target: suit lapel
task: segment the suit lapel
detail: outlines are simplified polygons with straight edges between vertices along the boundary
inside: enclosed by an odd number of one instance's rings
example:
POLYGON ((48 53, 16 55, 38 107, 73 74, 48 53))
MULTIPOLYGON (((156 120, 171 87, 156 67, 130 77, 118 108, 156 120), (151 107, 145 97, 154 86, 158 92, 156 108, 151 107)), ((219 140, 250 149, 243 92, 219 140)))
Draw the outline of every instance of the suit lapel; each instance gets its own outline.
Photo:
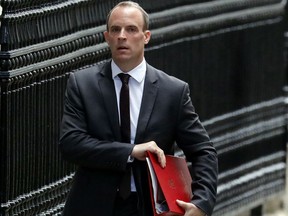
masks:
POLYGON ((156 72, 154 68, 147 64, 147 69, 144 86, 143 96, 142 100, 141 105, 138 121, 137 129, 136 133, 135 142, 136 143, 142 142, 144 139, 145 130, 146 128, 152 113, 156 98, 158 91, 158 86, 156 72))
POLYGON ((112 78, 112 74, 110 61, 105 65, 104 64, 103 68, 100 73, 102 77, 99 81, 99 85, 103 98, 105 105, 113 131, 113 132, 118 140, 121 136, 120 134, 119 119, 118 112, 117 99, 116 97, 114 83, 112 78))

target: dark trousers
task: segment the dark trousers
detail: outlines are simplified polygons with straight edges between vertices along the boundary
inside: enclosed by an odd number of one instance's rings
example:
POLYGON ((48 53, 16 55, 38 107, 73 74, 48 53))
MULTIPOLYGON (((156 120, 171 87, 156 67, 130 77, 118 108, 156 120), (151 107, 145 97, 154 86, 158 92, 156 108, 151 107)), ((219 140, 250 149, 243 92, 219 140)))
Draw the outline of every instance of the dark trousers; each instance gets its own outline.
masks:
POLYGON ((136 192, 132 192, 130 196, 126 199, 124 201, 121 197, 117 196, 114 207, 114 216, 138 216, 138 199, 137 194, 136 192))

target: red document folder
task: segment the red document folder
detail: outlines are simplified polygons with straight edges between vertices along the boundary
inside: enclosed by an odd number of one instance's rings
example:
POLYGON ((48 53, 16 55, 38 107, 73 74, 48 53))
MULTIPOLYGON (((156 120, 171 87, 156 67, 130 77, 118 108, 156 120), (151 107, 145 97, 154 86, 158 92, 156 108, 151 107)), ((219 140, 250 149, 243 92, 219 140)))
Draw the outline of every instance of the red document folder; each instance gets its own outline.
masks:
POLYGON ((155 216, 184 215, 184 210, 176 204, 176 199, 178 199, 186 202, 190 202, 192 195, 192 191, 191 187, 192 181, 188 168, 186 161, 184 158, 166 155, 166 167, 162 168, 159 163, 156 155, 148 151, 146 160, 148 165, 149 179, 150 187, 150 191, 154 215, 155 216))

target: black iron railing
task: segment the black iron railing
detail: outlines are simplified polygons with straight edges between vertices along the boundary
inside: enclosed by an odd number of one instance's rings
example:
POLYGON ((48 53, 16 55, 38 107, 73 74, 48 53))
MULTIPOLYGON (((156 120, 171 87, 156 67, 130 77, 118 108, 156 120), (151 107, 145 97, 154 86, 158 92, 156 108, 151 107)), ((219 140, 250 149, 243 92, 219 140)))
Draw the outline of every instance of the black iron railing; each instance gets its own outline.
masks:
MULTIPOLYGON (((230 216, 235 212, 254 207, 273 195, 282 193, 285 187, 286 147, 287 133, 286 126, 287 113, 283 88, 287 83, 286 59, 284 58, 285 42, 284 36, 285 0, 231 0, 223 1, 177 0, 145 1, 137 1, 150 13, 152 38, 146 49, 146 59, 150 64, 184 80, 190 84, 192 100, 217 149, 219 156, 219 183, 217 203, 213 215, 225 215, 230 216)), ((74 175, 75 166, 64 162, 58 150, 58 143, 63 101, 67 78, 71 72, 96 64, 100 64, 110 59, 110 52, 103 36, 106 14, 118 0, 77 0, 73 1, 63 0, 54 1, 40 0, 26 1, 22 0, 14 1, 2 0, 0 68, 0 131, 1 137, 0 160, 0 187, 1 215, 60 215, 74 175)))

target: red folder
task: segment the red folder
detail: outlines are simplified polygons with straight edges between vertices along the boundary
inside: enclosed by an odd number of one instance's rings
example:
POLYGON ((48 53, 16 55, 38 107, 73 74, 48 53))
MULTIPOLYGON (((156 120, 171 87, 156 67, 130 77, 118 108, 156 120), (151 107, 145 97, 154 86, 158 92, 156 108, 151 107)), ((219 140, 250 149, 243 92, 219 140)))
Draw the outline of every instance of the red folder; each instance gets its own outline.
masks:
POLYGON ((192 197, 192 190, 191 186, 192 182, 191 176, 185 159, 180 157, 170 156, 172 155, 166 155, 166 167, 162 168, 159 163, 156 155, 150 152, 147 152, 147 157, 146 159, 148 167, 150 190, 151 197, 154 214, 154 216, 167 216, 171 215, 175 216, 177 215, 181 216, 185 213, 183 209, 177 205, 176 200, 177 199, 187 202, 190 202, 192 197))

